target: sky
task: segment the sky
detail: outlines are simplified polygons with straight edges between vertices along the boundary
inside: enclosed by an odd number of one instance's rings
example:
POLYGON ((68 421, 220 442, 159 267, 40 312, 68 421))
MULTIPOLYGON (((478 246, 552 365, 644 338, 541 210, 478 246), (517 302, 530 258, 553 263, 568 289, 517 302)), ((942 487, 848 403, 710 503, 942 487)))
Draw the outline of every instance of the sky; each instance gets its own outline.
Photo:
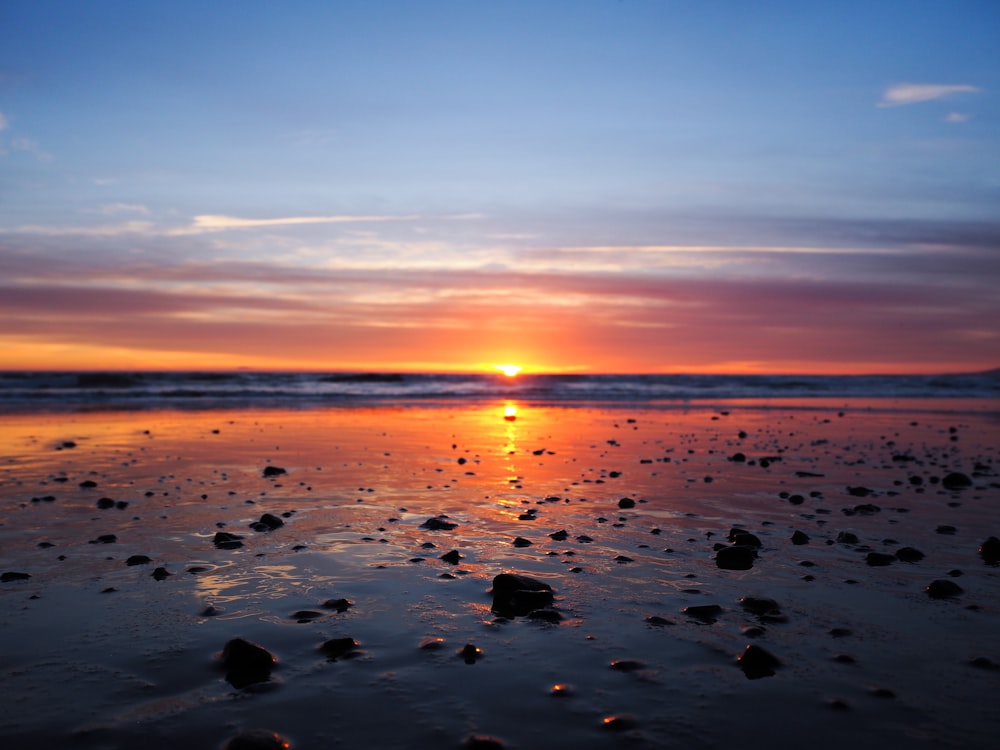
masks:
POLYGON ((672 0, 187 2, 4 0, 0 5, 0 369, 272 369, 477 371, 508 361, 533 372, 877 373, 978 371, 1000 366, 1000 3, 991 0, 770 1, 672 0))

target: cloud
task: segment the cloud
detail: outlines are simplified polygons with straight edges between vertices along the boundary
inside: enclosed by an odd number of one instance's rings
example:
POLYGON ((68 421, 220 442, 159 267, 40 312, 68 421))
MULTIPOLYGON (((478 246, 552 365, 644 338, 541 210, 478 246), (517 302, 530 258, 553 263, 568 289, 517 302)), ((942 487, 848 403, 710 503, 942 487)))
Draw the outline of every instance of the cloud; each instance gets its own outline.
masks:
POLYGON ((951 123, 962 123, 966 122, 971 119, 971 115, 966 113, 952 112, 946 116, 945 121, 951 123))
POLYGON ((168 233, 175 235, 200 234, 205 233, 257 228, 315 224, 356 223, 390 222, 397 221, 411 221, 421 219, 415 215, 349 215, 288 217, 268 219, 250 219, 220 215, 197 215, 190 226, 172 230, 168 233))
POLYGON ((23 137, 10 140, 10 145, 13 150, 32 154, 40 161, 48 162, 54 159, 52 155, 40 148, 37 142, 32 139, 23 137))
POLYGON ((109 237, 140 233, 148 233, 153 230, 154 226, 152 222, 140 221, 130 221, 125 223, 106 225, 78 226, 59 226, 25 225, 18 227, 16 231, 23 234, 50 236, 109 237))
POLYGON ((99 213, 110 216, 122 213, 136 213, 148 216, 151 212, 146 206, 139 204, 114 203, 104 205, 100 208, 99 213))
POLYGON ((978 87, 967 84, 946 85, 942 84, 922 84, 904 83, 888 87, 884 92, 878 106, 883 107, 891 107, 911 104, 940 99, 956 94, 967 93, 975 93, 981 91, 978 87))
POLYGON ((0 131, 6 130, 9 126, 9 122, 5 115, 0 111, 0 131))

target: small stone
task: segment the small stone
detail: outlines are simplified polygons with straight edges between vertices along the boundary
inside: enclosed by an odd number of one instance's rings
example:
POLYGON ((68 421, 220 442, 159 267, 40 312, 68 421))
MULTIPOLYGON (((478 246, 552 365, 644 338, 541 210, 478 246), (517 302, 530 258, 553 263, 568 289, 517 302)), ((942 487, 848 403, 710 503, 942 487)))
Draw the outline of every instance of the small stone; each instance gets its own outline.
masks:
POLYGON ((778 614, 780 613, 780 606, 777 601, 768 598, 744 596, 739 598, 739 603, 743 609, 759 617, 778 614))
POLYGON ((528 619, 544 622, 552 624, 557 624, 564 619, 562 614, 556 610, 551 608, 544 608, 530 611, 527 616, 528 619))
POLYGON ((214 535, 213 542, 216 548, 223 549, 235 549, 243 546, 242 536, 226 532, 219 531, 214 535))
POLYGON ((965 592, 959 585, 950 580, 944 579, 938 579, 931 582, 925 589, 927 593, 931 598, 938 599, 959 597, 965 592))
POLYGON ((269 465, 264 468, 262 474, 265 477, 274 477, 283 475, 287 473, 286 469, 277 466, 269 465))
POLYGON ((118 538, 115 534, 105 534, 99 536, 90 543, 95 544, 109 544, 116 543, 118 538))
POLYGON ((456 566, 463 557, 457 550, 452 550, 440 556, 440 559, 456 566))
POLYGON ((673 621, 663 617, 654 615, 645 618, 645 620, 648 624, 659 627, 663 626, 674 625, 673 621))
POLYGON ((622 509, 627 509, 634 508, 635 504, 634 500, 630 498, 621 498, 618 503, 618 507, 622 509))
POLYGON ((602 725, 605 729, 613 731, 622 731, 632 729, 638 727, 638 720, 633 716, 629 714, 617 714, 607 716, 602 719, 602 725))
POLYGON ((468 643, 458 651, 458 656, 462 658, 467 664, 473 664, 484 655, 481 649, 471 643, 468 643))
POLYGON ((240 733, 229 740, 224 747, 224 750, 286 750, 292 746, 289 741, 277 733, 267 729, 257 729, 242 730, 240 733))
POLYGON ((266 527, 266 530, 274 530, 284 525, 284 521, 280 518, 270 513, 264 513, 256 524, 266 527))
POLYGON ((238 689, 257 683, 268 681, 276 659, 271 653, 261 646, 241 638, 234 638, 226 643, 221 655, 222 664, 226 671, 226 680, 238 689))
POLYGON ((733 570, 747 570, 752 568, 758 554, 752 548, 740 546, 734 546, 730 547, 723 547, 717 551, 715 559, 717 566, 722 569, 733 570))
POLYGON ((161 566, 154 569, 151 575, 155 580, 160 581, 164 580, 169 577, 174 575, 164 567, 161 566))
POLYGON ((445 644, 445 639, 441 637, 429 637, 422 640, 418 646, 419 649, 423 650, 432 651, 441 649, 445 644))
POLYGON ((354 653, 360 644, 352 638, 348 637, 341 637, 325 641, 318 649, 327 656, 330 661, 355 655, 354 653))
POLYGON ((612 661, 609 666, 613 670, 627 673, 641 670, 645 668, 646 664, 640 660, 634 659, 623 659, 612 661))
POLYGON ((781 666, 781 662, 772 654, 763 648, 754 644, 746 645, 745 651, 736 659, 748 680, 758 679, 774 675, 776 669, 781 666))
POLYGON ((521 548, 532 546, 532 542, 526 538, 518 536, 513 541, 513 546, 521 548))
POLYGON ((459 524, 447 520, 447 516, 438 516, 440 517, 429 518, 419 526, 419 527, 430 530, 451 530, 457 527, 459 524))
POLYGON ((471 735, 465 739, 463 746, 463 750, 503 750, 504 744, 501 740, 495 737, 482 735, 471 735))
POLYGON ((895 555, 898 560, 909 563, 914 563, 924 559, 925 555, 917 549, 910 547, 903 547, 896 551, 895 555))
POLYGON ((27 573, 14 571, 8 571, 0 574, 0 582, 4 583, 22 580, 26 580, 31 578, 31 575, 27 573))
POLYGON ((575 694, 575 690, 572 685, 564 683, 558 683, 553 685, 550 691, 550 695, 557 697, 568 697, 575 694))
POLYGON ((518 574, 503 573, 494 577, 492 589, 493 599, 492 612, 504 617, 524 616, 532 611, 548 607, 553 603, 554 593, 549 585, 531 577, 518 574))
POLYGON ((568 532, 564 529, 550 534, 549 535, 550 538, 556 541, 563 541, 568 538, 568 532))
POLYGON ((128 557, 126 561, 126 566, 133 566, 147 564, 153 561, 147 555, 133 555, 128 557))
POLYGON ((941 479, 941 484, 945 489, 954 491, 964 489, 972 486, 972 479, 967 475, 960 472, 951 472, 941 479))
POLYGON ((107 497, 103 497, 96 501, 96 507, 103 510, 110 509, 115 507, 115 501, 112 499, 107 497))
POLYGON ((893 555, 877 552, 869 552, 866 557, 866 563, 870 566, 888 566, 898 558, 893 555))
POLYGON ((353 606, 353 602, 345 598, 338 598, 334 599, 329 599, 323 602, 321 606, 324 608, 336 610, 338 613, 342 613, 352 606, 353 606))
POLYGON ((714 623, 723 610, 721 606, 713 604, 707 605, 697 605, 685 607, 681 610, 684 614, 707 623, 714 623))
POLYGON ((979 546, 979 553, 985 564, 993 566, 1000 564, 1000 539, 994 536, 990 536, 979 546))
POLYGON ((845 544, 858 544, 859 542, 857 535, 852 532, 843 531, 838 533, 836 540, 837 542, 845 544))
POLYGON ((949 525, 939 525, 936 529, 936 533, 943 535, 954 535, 957 530, 955 526, 949 525))
POLYGON ((803 545, 807 544, 810 540, 809 536, 805 533, 797 529, 792 535, 791 540, 794 545, 803 545))
POLYGON ((310 610, 300 610, 291 614, 290 618, 301 624, 309 622, 322 617, 323 616, 321 612, 310 610))

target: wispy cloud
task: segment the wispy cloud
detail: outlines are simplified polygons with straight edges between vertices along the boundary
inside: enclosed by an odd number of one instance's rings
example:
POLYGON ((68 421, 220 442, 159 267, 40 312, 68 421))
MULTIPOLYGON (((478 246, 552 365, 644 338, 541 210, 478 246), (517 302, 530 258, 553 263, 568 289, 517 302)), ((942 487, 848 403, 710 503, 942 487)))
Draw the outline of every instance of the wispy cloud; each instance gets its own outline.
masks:
POLYGON ((173 235, 198 234, 236 230, 299 225, 351 223, 369 223, 418 220, 422 217, 414 215, 350 215, 286 217, 267 219, 251 219, 221 215, 197 215, 189 226, 175 229, 168 232, 173 235))
POLYGON ((27 225, 19 226, 16 231, 22 234, 49 236, 108 237, 151 232, 154 228, 154 223, 146 221, 129 221, 124 223, 86 226, 61 226, 27 225))
POLYGON ((29 153, 35 156, 38 160, 47 162, 52 160, 53 156, 49 153, 43 150, 35 140, 30 138, 20 137, 11 140, 10 144, 11 150, 29 153))
POLYGON ((125 213, 136 213, 148 216, 151 212, 147 207, 141 204, 114 203, 104 205, 99 209, 99 213, 110 216, 125 213))
POLYGON ((946 116, 945 121, 951 123, 962 123, 966 122, 971 119, 971 115, 967 113, 951 112, 946 116))
POLYGON ((968 84, 926 84, 903 83, 891 86, 884 91, 878 106, 883 107, 890 107, 913 104, 945 98, 956 94, 971 93, 976 93, 980 91, 978 87, 968 84))

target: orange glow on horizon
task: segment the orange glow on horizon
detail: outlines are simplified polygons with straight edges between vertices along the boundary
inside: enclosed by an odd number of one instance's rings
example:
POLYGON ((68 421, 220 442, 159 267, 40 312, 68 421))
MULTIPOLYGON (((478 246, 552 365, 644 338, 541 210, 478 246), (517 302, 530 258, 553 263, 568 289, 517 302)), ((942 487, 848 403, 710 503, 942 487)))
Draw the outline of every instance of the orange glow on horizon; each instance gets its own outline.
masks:
POLYGON ((509 378, 515 377, 523 370, 522 366, 514 364, 500 364, 494 366, 494 369, 498 370, 504 375, 509 378))

